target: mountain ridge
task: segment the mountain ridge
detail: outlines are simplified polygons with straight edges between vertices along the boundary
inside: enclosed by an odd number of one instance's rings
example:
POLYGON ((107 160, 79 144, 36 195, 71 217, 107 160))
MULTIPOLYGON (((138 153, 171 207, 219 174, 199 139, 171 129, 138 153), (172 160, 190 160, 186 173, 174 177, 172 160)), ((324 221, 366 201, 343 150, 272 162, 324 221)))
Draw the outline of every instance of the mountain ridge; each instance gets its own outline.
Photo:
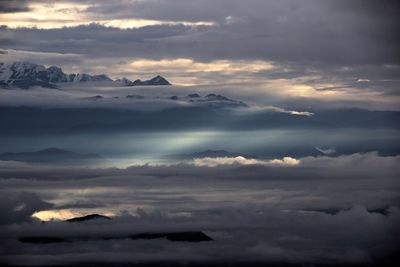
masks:
POLYGON ((114 80, 110 78, 105 74, 93 75, 85 73, 74 73, 68 74, 63 72, 62 68, 57 66, 51 66, 47 68, 45 66, 33 63, 22 61, 18 61, 7 64, 0 61, 0 87, 5 88, 10 88, 15 87, 23 89, 28 89, 33 86, 40 86, 42 87, 56 89, 58 84, 63 83, 94 82, 115 82, 125 86, 138 86, 161 85, 172 85, 163 76, 158 75, 149 80, 141 81, 143 80, 138 79, 132 82, 126 78, 114 80))
POLYGON ((83 222, 92 220, 103 219, 110 220, 111 218, 107 216, 99 214, 90 214, 88 215, 79 217, 75 217, 70 219, 65 220, 68 222, 83 222))
POLYGON ((52 163, 59 162, 84 161, 103 160, 102 156, 92 153, 78 153, 57 148, 48 148, 40 150, 29 152, 7 152, 0 154, 0 160, 5 161, 16 161, 30 163, 45 163, 49 162, 52 163))
MULTIPOLYGON (((185 102, 189 104, 200 105, 205 105, 210 107, 219 108, 223 107, 228 108, 243 107, 249 107, 245 102, 238 100, 232 99, 222 95, 218 94, 214 94, 200 95, 195 93, 184 96, 173 95, 171 96, 148 96, 136 94, 131 94, 121 98, 133 100, 139 100, 143 101, 148 100, 161 99, 170 101, 181 102, 181 103, 185 102)), ((107 99, 120 99, 120 96, 112 96, 94 95, 81 98, 82 99, 92 101, 99 101, 107 99)))
POLYGON ((118 79, 115 81, 120 83, 124 86, 138 86, 157 85, 171 85, 171 83, 163 77, 160 75, 158 75, 148 80, 143 81, 139 79, 132 81, 126 78, 118 79))

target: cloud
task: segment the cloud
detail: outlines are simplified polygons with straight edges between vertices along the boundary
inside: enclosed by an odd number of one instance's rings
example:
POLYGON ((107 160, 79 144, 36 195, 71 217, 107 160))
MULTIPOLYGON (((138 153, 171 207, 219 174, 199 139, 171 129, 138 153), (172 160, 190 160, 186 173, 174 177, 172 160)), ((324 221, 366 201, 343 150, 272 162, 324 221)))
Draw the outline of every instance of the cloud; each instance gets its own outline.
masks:
POLYGON ((367 211, 364 206, 354 206, 333 216, 319 212, 282 211, 275 209, 266 209, 261 212, 250 208, 244 209, 212 209, 191 214, 190 216, 170 216, 160 211, 146 212, 138 210, 137 215, 132 216, 127 214, 107 220, 75 224, 60 222, 49 222, 45 224, 16 225, 6 228, 7 232, 2 234, 3 244, 9 248, 2 256, 4 261, 22 264, 44 265, 60 261, 66 264, 76 264, 80 262, 124 263, 139 262, 175 261, 179 262, 183 260, 187 263, 209 263, 264 262, 298 263, 307 262, 320 263, 333 262, 339 264, 369 264, 396 260, 391 254, 395 250, 397 242, 395 236, 398 229, 396 225, 399 219, 399 207, 390 207, 388 216, 367 211), (216 241, 211 242, 197 243, 182 243, 163 240, 130 240, 124 237, 137 233, 150 232, 161 229, 167 232, 194 230, 204 231, 216 241), (29 249, 29 244, 16 243, 13 239, 22 236, 51 236, 74 237, 73 245, 66 243, 36 245, 34 251, 29 249), (320 225, 325 225, 325 231, 318 231, 320 225), (374 249, 376 245, 380 249, 374 249), (98 237, 108 237, 103 239, 98 237))
POLYGON ((1 55, 0 62, 5 63, 10 63, 18 61, 24 61, 49 66, 58 66, 62 65, 64 67, 64 71, 68 72, 72 72, 76 70, 76 66, 81 66, 78 68, 84 68, 82 59, 83 55, 70 53, 45 52, 41 52, 20 50, 7 49, 1 50, 0 48, 1 55))
MULTIPOLYGON (((137 19, 163 21, 190 21, 194 22, 205 21, 215 22, 220 25, 210 27, 207 33, 199 36, 193 32, 187 34, 184 38, 172 39, 161 44, 158 51, 151 48, 155 54, 162 52, 165 56, 170 57, 180 50, 180 57, 194 58, 194 50, 197 57, 215 59, 215 55, 219 55, 220 59, 236 58, 247 59, 261 58, 276 61, 297 61, 310 62, 317 61, 336 64, 341 63, 353 65, 357 63, 393 63, 398 53, 392 34, 385 35, 381 38, 374 38, 384 30, 393 34, 398 30, 399 25, 390 7, 397 6, 394 2, 387 1, 379 7, 387 14, 384 18, 372 15, 367 8, 359 8, 359 5, 373 8, 377 5, 371 2, 347 5, 333 1, 321 3, 316 1, 301 3, 294 1, 283 1, 276 3, 256 0, 244 5, 241 1, 203 1, 199 3, 195 1, 160 1, 142 1, 129 3, 117 1, 63 3, 50 5, 46 14, 68 11, 60 14, 65 21, 76 20, 82 24, 92 21, 105 21, 137 19), (235 23, 224 23, 226 17, 235 18, 235 23), (201 46, 196 45, 190 46, 195 40, 201 42, 201 46), (78 5, 81 9, 79 13, 74 9, 78 5), (168 47, 167 51, 161 47, 168 47), (341 43, 335 43, 340 39, 341 43)), ((90 51, 88 46, 92 42, 82 42, 88 52, 104 52, 99 43, 102 40, 97 39, 97 49, 90 51)), ((136 42, 126 42, 124 47, 131 47, 137 56, 139 52, 136 42)), ((37 12, 45 7, 42 3, 34 3, 37 12)), ((73 49, 72 45, 65 44, 63 48, 58 45, 57 49, 73 49)), ((112 41, 116 46, 118 38, 112 38, 108 34, 107 41, 112 41)), ((79 35, 75 35, 75 40, 80 40, 79 35)), ((50 37, 41 40, 51 41, 50 37)), ((37 34, 42 35, 41 31, 36 30, 37 34)), ((32 12, 33 17, 38 13, 32 12)), ((114 53, 121 52, 114 49, 114 53)), ((60 32, 69 32, 65 29, 60 32)), ((85 29, 78 27, 81 31, 85 29)))
POLYGON ((10 194, 4 191, 0 197, 0 212, 2 215, 0 219, 0 224, 11 224, 16 223, 27 222, 31 220, 32 214, 40 210, 52 208, 52 204, 41 200, 36 194, 32 193, 23 192, 15 193, 10 194))
POLYGON ((55 167, 51 168, 27 166, 23 169, 15 168, 14 163, 2 163, 0 174, 1 212, 7 216, 2 217, 1 246, 7 248, 2 255, 2 260, 16 264, 27 262, 42 265, 61 261, 65 264, 74 264, 84 261, 112 262, 127 263, 154 260, 155 255, 158 260, 181 260, 183 249, 186 261, 219 262, 235 262, 248 259, 266 262, 361 263, 374 263, 394 259, 397 242, 399 219, 399 193, 395 185, 398 179, 400 157, 381 156, 376 152, 347 155, 307 157, 298 158, 298 164, 288 166, 294 159, 269 160, 265 159, 228 158, 212 159, 224 163, 211 167, 185 162, 165 164, 139 164, 124 168, 71 168, 55 167), (130 240, 124 237, 137 233, 188 231, 203 231, 215 240, 206 244, 174 243, 164 240, 130 240), (97 213, 113 216, 112 220, 95 221, 79 224, 51 221, 44 224, 29 220, 34 211, 44 219, 61 218, 97 213), (47 244, 37 245, 33 251, 30 244, 19 243, 16 239, 24 236, 58 236, 72 238, 72 243, 47 244), (16 216, 17 212, 26 209, 22 217, 16 216), (21 191, 29 192, 20 196, 21 191))
POLYGON ((312 116, 315 114, 314 113, 306 111, 304 111, 286 110, 286 109, 273 106, 265 106, 253 105, 247 108, 240 108, 235 110, 235 112, 247 114, 256 113, 269 112, 267 111, 275 112, 284 113, 292 115, 303 116, 312 116))
POLYGON ((237 164, 242 165, 263 165, 276 166, 274 165, 281 166, 291 166, 299 164, 300 162, 299 160, 289 157, 285 157, 281 159, 266 160, 250 159, 246 158, 242 156, 235 157, 219 157, 213 158, 209 157, 201 158, 197 158, 193 159, 193 164, 196 166, 202 166, 215 167, 221 165, 233 165, 237 164))
POLYGON ((10 13, 27 12, 31 10, 28 5, 28 2, 24 0, 17 0, 19 1, 13 0, 2 0, 0 3, 0 13, 7 14, 5 13, 10 13))
POLYGON ((336 149, 334 148, 327 148, 323 149, 325 148, 316 147, 315 149, 323 154, 328 155, 336 153, 336 149))
MULTIPOLYGON (((317 99, 329 102, 336 100, 351 106, 372 107, 371 102, 379 102, 380 107, 397 107, 398 99, 392 96, 398 94, 399 79, 398 40, 393 38, 399 30, 399 23, 393 11, 399 5, 390 0, 378 5, 370 1, 350 4, 334 1, 321 2, 315 1, 300 3, 296 1, 287 0, 277 3, 255 0, 246 5, 239 1, 178 1, 158 0, 154 1, 64 1, 60 3, 46 4, 41 1, 30 1, 33 11, 23 13, 28 16, 38 17, 30 23, 39 23, 52 14, 61 20, 56 29, 50 26, 56 24, 51 18, 46 22, 50 29, 26 28, 12 28, 5 26, 0 29, 0 48, 36 52, 80 55, 85 59, 78 63, 67 63, 65 68, 95 73, 106 72, 113 76, 149 76, 161 70, 166 71, 177 84, 213 84, 217 86, 224 84, 241 84, 241 91, 255 95, 262 95, 261 99, 282 98, 287 102, 289 98, 298 103, 306 98, 317 99), (384 18, 370 12, 375 9, 385 13, 384 18), (137 23, 137 28, 124 28, 124 19, 126 24, 137 23), (64 23, 83 24, 64 28, 58 27, 64 23), (151 21, 159 21, 162 25, 153 25, 151 21), (204 21, 212 24, 195 24, 204 21), (259 68, 260 63, 268 68, 259 68)), ((5 23, 18 23, 18 15, 9 13, 10 18, 5 23)), ((273 102, 269 105, 281 106, 273 102)))
POLYGON ((249 80, 254 73, 270 70, 275 68, 272 62, 261 60, 214 60, 207 62, 199 62, 189 58, 182 58, 155 60, 135 58, 128 64, 120 66, 121 69, 125 69, 125 71, 119 71, 125 75, 143 75, 147 73, 156 71, 164 74, 168 77, 174 77, 174 84, 179 85, 199 85, 221 83, 232 83, 232 84, 249 80), (134 73, 130 74, 129 72, 130 68, 134 73), (230 79, 227 81, 227 76, 230 79))
MULTIPOLYGON (((400 113, 396 111, 379 111, 360 109, 348 109, 347 106, 329 109, 322 107, 324 100, 311 109, 303 109, 302 105, 309 106, 307 101, 300 105, 297 101, 291 102, 288 109, 287 103, 279 103, 283 106, 264 104, 257 102, 264 100, 262 96, 252 96, 240 91, 241 87, 233 89, 217 88, 210 86, 200 87, 196 86, 188 87, 175 86, 163 87, 125 87, 110 83, 90 83, 60 84, 58 90, 48 89, 36 87, 29 90, 0 90, 0 109, 2 113, 2 126, 0 131, 4 134, 32 135, 42 133, 46 128, 47 134, 53 133, 62 134, 67 132, 82 133, 88 132, 107 133, 120 133, 127 130, 132 132, 157 131, 164 132, 172 130, 177 131, 209 130, 222 131, 226 130, 247 131, 273 129, 326 129, 339 128, 344 129, 350 125, 357 129, 375 128, 396 130, 399 126, 397 122, 400 113), (191 99, 186 95, 198 93, 202 99, 209 94, 222 94, 230 99, 221 101, 198 101, 191 99), (127 98, 128 95, 141 95, 140 99, 127 98), (43 129, 43 120, 48 121, 43 129), (104 116, 96 116, 100 111, 104 116), (95 95, 102 98, 92 99, 95 95), (175 100, 170 98, 173 96, 179 98, 175 100), (24 122, 30 121, 29 126, 24 122), (241 101, 247 104, 246 108, 241 101), (290 108, 298 105, 298 108, 290 108)), ((336 145, 323 143, 311 145, 316 146, 336 145)), ((368 150, 378 150, 380 147, 373 147, 368 150)))
MULTIPOLYGON (((207 25, 211 26, 215 23, 211 21, 173 20, 149 19, 131 16, 131 17, 120 18, 117 16, 110 17, 91 12, 93 6, 105 5, 108 2, 99 3, 88 1, 65 1, 49 3, 42 0, 30 1, 29 6, 27 1, 13 1, 7 0, 2 9, 4 13, 11 13, 3 15, 3 23, 10 27, 16 28, 21 27, 31 27, 43 29, 49 29, 78 26, 79 25, 86 25, 92 23, 97 23, 105 26, 109 26, 121 28, 135 28, 154 25, 175 25, 179 24, 191 26, 207 25)), ((114 1, 107 7, 111 10, 118 6, 124 8, 122 2, 114 1), (114 8, 110 8, 112 5, 114 8)))
POLYGON ((307 157, 292 159, 271 160, 236 158, 209 159, 192 162, 163 164, 159 163, 133 165, 127 168, 111 168, 53 167, 33 166, 22 169, 1 168, 0 179, 2 188, 7 188, 7 192, 18 192, 22 190, 36 192, 47 200, 56 204, 54 209, 68 212, 117 214, 123 210, 133 210, 139 207, 150 210, 159 208, 172 213, 209 208, 216 205, 241 207, 248 205, 255 207, 267 207, 272 206, 284 209, 325 209, 332 208, 347 209, 350 202, 364 205, 369 209, 383 208, 389 205, 397 205, 399 193, 393 186, 397 180, 399 169, 399 157, 383 157, 375 153, 358 153, 350 155, 307 157), (312 185, 317 189, 309 190, 305 185, 312 185), (90 203, 97 205, 90 207, 90 203))
POLYGON ((103 166, 37 166, 16 162, 0 162, 0 263, 19 265, 54 265, 155 263, 160 261, 183 264, 224 263, 234 265, 251 259, 262 263, 365 265, 393 264, 398 263, 399 209, 400 197, 398 186, 400 167, 398 123, 399 111, 399 82, 400 67, 398 1, 390 0, 319 1, 291 0, 274 1, 252 0, 159 0, 141 1, 107 0, 19 1, 1 0, 0 61, 26 60, 46 65, 59 65, 67 72, 106 73, 113 77, 146 78, 161 74, 179 86, 166 88, 99 86, 95 84, 65 86, 59 89, 0 90, 0 150, 22 151, 52 146, 107 152, 111 162, 103 166), (210 108, 166 99, 173 95, 184 96, 190 93, 218 93, 247 103, 251 107, 234 110, 210 108), (134 233, 161 231, 203 231, 216 241, 201 243, 175 243, 164 240, 131 240, 125 237, 134 233), (198 158, 188 162, 160 161, 151 157, 174 152, 193 152, 200 148, 225 149, 249 156, 210 158, 198 158), (97 212, 113 216, 112 220, 73 224, 56 221, 41 223, 31 217, 63 219, 97 212), (20 236, 58 235, 72 238, 71 243, 33 245, 18 242, 20 236), (131 100, 125 95, 144 94, 144 100, 131 100), (94 95, 103 95, 100 101, 87 100, 94 95))

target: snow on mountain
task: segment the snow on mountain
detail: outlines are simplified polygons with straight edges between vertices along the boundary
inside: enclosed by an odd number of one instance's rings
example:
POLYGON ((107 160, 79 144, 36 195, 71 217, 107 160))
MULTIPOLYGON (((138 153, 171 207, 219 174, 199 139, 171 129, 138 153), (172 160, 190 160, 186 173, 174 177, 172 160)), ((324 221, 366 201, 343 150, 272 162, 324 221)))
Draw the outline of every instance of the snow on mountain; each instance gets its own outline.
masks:
POLYGON ((27 89, 32 86, 40 86, 50 88, 55 88, 57 83, 90 81, 113 81, 105 75, 74 74, 65 74, 60 67, 52 66, 47 68, 42 65, 26 62, 13 62, 15 63, 8 64, 0 63, 0 85, 3 87, 18 87, 23 89, 27 89))
POLYGON ((99 75, 91 75, 83 73, 80 73, 76 74, 69 74, 68 77, 68 82, 78 82, 97 81, 114 81, 111 79, 107 76, 103 74, 99 75))
POLYGON ((123 86, 146 86, 151 85, 155 86, 162 85, 171 85, 171 83, 163 77, 159 75, 158 75, 153 78, 152 79, 143 81, 139 79, 132 81, 126 78, 118 79, 117 82, 118 82, 123 86))
MULTIPOLYGON (((60 67, 54 66, 47 68, 45 66, 27 62, 14 62, 9 64, 0 63, 0 87, 6 88, 17 87, 24 89, 28 89, 33 86, 40 86, 50 88, 56 88, 56 83, 63 83, 94 82, 101 82, 105 81, 112 82, 114 81, 105 74, 96 75, 92 75, 84 73, 65 74, 60 67)), ((171 85, 164 77, 158 76, 146 81, 137 80, 133 82, 125 78, 115 81, 116 82, 124 86, 147 85, 171 85)))
POLYGON ((120 79, 117 79, 116 82, 117 82, 123 86, 132 86, 134 85, 132 81, 124 77, 120 79))

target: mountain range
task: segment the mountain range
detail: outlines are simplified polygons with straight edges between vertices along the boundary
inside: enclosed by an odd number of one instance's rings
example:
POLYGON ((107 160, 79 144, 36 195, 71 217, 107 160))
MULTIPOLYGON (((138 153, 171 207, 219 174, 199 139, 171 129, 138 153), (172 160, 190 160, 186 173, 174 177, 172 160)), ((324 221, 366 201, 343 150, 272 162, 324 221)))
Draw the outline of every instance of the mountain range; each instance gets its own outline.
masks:
MULTIPOLYGON (((206 106, 216 108, 223 108, 248 107, 248 105, 241 101, 229 98, 225 96, 218 94, 208 94, 202 96, 196 93, 183 96, 171 95, 173 96, 161 96, 155 95, 151 96, 147 96, 135 94, 127 95, 124 97, 125 99, 147 101, 156 100, 171 101, 183 103, 183 102, 200 106, 206 106)), ((117 100, 123 98, 123 97, 116 96, 106 97, 102 95, 92 95, 94 96, 85 97, 82 99, 93 101, 101 101, 107 99, 112 99, 117 100)))
POLYGON ((45 66, 27 62, 15 62, 7 64, 0 62, 0 87, 5 88, 11 88, 15 87, 23 89, 28 89, 33 86, 39 86, 47 88, 57 88, 57 84, 62 83, 71 83, 86 82, 90 81, 95 82, 114 82, 120 86, 137 86, 160 85, 171 85, 163 76, 158 75, 151 79, 143 81, 139 79, 132 81, 126 78, 119 79, 114 81, 105 74, 96 75, 92 75, 84 73, 77 73, 67 74, 59 67, 55 66, 51 66, 47 68, 45 66))
POLYGON ((41 150, 32 152, 7 152, 0 154, 0 161, 16 161, 28 163, 76 163, 76 162, 84 164, 84 163, 95 162, 103 160, 101 156, 91 153, 78 153, 64 150, 56 148, 49 148, 41 150))
POLYGON ((46 236, 27 236, 18 238, 19 241, 23 243, 29 243, 38 245, 42 244, 42 245, 54 243, 70 243, 82 241, 88 241, 103 240, 103 241, 120 239, 141 240, 158 240, 163 239, 168 241, 177 242, 202 242, 213 241, 213 239, 204 233, 200 231, 185 231, 183 232, 149 232, 130 235, 126 236, 86 237, 81 238, 77 237, 46 236))
MULTIPOLYGON (((156 240, 163 239, 168 241, 177 242, 198 242, 211 241, 215 240, 201 231, 190 231, 168 232, 162 232, 159 231, 155 232, 145 232, 123 235, 108 235, 104 236, 100 234, 97 236, 87 236, 79 238, 79 237, 59 235, 53 236, 44 235, 40 236, 35 235, 31 236, 24 236, 17 239, 23 243, 30 243, 40 245, 40 244, 61 243, 65 242, 68 243, 83 241, 105 240, 127 239, 134 240, 156 240)), ((112 218, 104 215, 98 214, 91 214, 84 216, 80 217, 76 217, 68 219, 63 222, 82 223, 86 223, 90 221, 94 221, 103 220, 112 220, 112 218)))
POLYGON ((116 82, 120 83, 123 86, 137 86, 156 85, 171 85, 165 78, 159 75, 158 75, 153 78, 152 79, 143 81, 139 79, 132 81, 126 78, 125 77, 121 79, 117 79, 116 82))
POLYGON ((65 220, 68 222, 81 222, 93 220, 100 219, 105 219, 109 220, 111 219, 110 217, 98 214, 90 214, 88 215, 79 217, 75 217, 70 219, 65 220))

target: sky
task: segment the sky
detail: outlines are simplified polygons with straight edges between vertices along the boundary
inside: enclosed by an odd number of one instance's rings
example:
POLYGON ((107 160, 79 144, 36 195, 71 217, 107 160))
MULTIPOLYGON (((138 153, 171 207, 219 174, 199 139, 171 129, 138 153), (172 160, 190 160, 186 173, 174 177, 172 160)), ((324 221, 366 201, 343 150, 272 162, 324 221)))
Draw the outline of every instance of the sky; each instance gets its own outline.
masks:
POLYGON ((0 0, 0 151, 0 264, 7 266, 76 266, 83 265, 118 266, 175 263, 179 266, 223 264, 227 266, 281 264, 289 266, 322 265, 396 266, 400 260, 398 256, 400 226, 400 44, 399 1, 393 0, 275 0, 29 0, 0 0), (66 73, 105 74, 113 80, 104 82, 60 82, 49 88, 36 85, 24 89, 3 85, 8 66, 23 61, 39 65, 60 67, 66 73), (214 240, 196 243, 129 239, 132 234, 201 231, 214 240), (115 80, 122 78, 146 80, 161 74, 172 86, 128 86, 115 80), (41 244, 22 243, 21 237, 65 237, 68 242, 41 244), (64 220, 93 213, 105 215, 112 219, 70 223, 64 220), (53 153, 55 148, 70 152, 75 158, 63 160, 53 153))
POLYGON ((9 56, 13 62, 16 58, 46 65, 60 65, 69 72, 105 73, 113 77, 150 77, 156 72, 166 76, 176 85, 250 85, 265 96, 271 94, 281 97, 296 97, 318 99, 339 99, 343 101, 359 100, 387 105, 394 109, 398 100, 399 53, 397 33, 400 27, 397 19, 398 1, 387 0, 378 2, 366 0, 346 1, 265 1, 253 0, 246 2, 233 0, 201 1, 158 0, 144 1, 7 1, 0 3, 1 32, 0 43, 5 61, 9 56))

